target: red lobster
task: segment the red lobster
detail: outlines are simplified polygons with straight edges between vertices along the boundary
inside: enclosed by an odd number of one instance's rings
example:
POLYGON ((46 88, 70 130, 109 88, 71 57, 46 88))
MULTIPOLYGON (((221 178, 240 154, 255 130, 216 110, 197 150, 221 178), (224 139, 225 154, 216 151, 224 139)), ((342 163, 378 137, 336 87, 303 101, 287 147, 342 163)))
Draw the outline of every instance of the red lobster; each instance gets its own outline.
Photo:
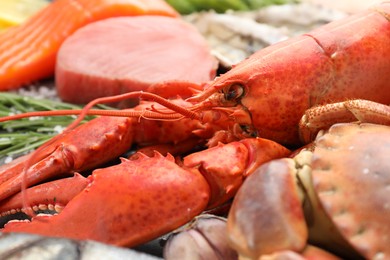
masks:
MULTIPOLYGON (((80 191, 56 217, 37 217, 30 223, 10 223, 2 230, 8 232, 28 232, 81 239, 92 239, 119 245, 133 246, 158 236, 183 224, 207 208, 212 208, 232 198, 246 175, 251 173, 258 165, 271 159, 286 156, 290 151, 272 141, 290 145, 299 145, 299 121, 306 110, 314 106, 351 99, 366 99, 381 103, 390 103, 390 94, 388 87, 390 80, 390 2, 385 2, 369 10, 326 25, 310 33, 273 45, 258 52, 209 84, 204 91, 184 101, 179 99, 171 101, 143 92, 123 95, 127 97, 139 97, 158 102, 145 103, 133 109, 109 112, 111 116, 126 116, 122 117, 101 117, 67 132, 33 154, 3 167, 1 174, 0 197, 3 209, 10 210, 16 207, 11 196, 19 191, 23 179, 22 170, 27 161, 26 184, 31 186, 58 175, 91 169, 126 152, 133 143, 153 145, 152 150, 166 145, 169 152, 181 153, 206 140, 212 148, 189 155, 176 163, 171 155, 163 156, 156 152, 152 157, 139 153, 129 159, 123 159, 119 165, 93 171, 80 191)), ((43 197, 39 192, 43 189, 52 189, 53 185, 61 186, 61 180, 26 190, 30 204, 40 203, 45 204, 65 203, 69 199, 50 195, 43 197)), ((104 113, 90 109, 88 113, 104 113)), ((340 117, 339 121, 347 119, 340 117)))

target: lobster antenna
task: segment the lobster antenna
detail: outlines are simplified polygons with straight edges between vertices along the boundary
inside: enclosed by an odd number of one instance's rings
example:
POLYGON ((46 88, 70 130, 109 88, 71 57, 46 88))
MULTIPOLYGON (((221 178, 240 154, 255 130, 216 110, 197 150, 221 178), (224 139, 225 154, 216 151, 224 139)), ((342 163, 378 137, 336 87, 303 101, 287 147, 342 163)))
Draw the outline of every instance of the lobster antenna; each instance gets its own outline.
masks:
POLYGON ((23 113, 9 116, 1 117, 0 122, 8 121, 37 116, 55 116, 74 115, 78 115, 78 118, 67 128, 73 128, 81 122, 86 115, 112 116, 127 117, 146 117, 150 119, 177 119, 182 117, 182 116, 193 119, 200 119, 200 117, 197 113, 183 107, 177 105, 155 94, 141 91, 138 91, 114 96, 98 98, 88 103, 83 109, 77 110, 66 110, 44 111, 36 111, 23 113), (155 102, 175 112, 170 114, 161 113, 156 111, 145 111, 123 110, 104 110, 92 109, 92 107, 98 104, 111 103, 122 101, 131 98, 136 98, 134 97, 143 98, 155 102))

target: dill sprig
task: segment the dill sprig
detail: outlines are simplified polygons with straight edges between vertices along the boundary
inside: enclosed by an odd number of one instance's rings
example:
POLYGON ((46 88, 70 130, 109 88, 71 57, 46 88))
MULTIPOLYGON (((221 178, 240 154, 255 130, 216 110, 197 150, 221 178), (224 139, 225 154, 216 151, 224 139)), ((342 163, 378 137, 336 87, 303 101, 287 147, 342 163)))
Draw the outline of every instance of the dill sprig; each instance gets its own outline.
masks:
MULTIPOLYGON (((6 157, 15 157, 31 151, 43 144, 55 135, 61 133, 63 129, 74 121, 77 116, 47 116, 43 117, 35 117, 9 121, 0 123, 0 159, 6 157)), ((15 114, 36 111, 58 110, 65 109, 80 109, 81 107, 77 105, 46 99, 29 97, 7 92, 0 92, 0 117, 15 114)), ((82 123, 91 120, 94 116, 87 116, 82 123)), ((113 109, 107 106, 99 105, 99 109, 113 109)))

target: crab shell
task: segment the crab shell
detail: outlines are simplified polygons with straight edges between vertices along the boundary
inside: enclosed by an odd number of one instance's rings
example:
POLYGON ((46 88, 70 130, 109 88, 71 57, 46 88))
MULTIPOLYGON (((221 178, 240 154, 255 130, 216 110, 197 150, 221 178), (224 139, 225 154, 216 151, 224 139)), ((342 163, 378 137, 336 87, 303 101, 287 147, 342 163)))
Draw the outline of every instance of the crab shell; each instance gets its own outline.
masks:
POLYGON ((389 158, 390 152, 390 127, 386 126, 367 124, 343 124, 332 127, 327 134, 316 141, 316 148, 312 160, 312 175, 314 188, 319 199, 326 212, 331 218, 344 238, 350 243, 353 248, 366 258, 373 259, 390 259, 390 162, 389 158))
POLYGON ((258 168, 245 182, 237 194, 228 217, 228 230, 230 243, 242 255, 254 259, 283 250, 302 252, 308 243, 319 245, 345 258, 390 259, 390 161, 388 157, 390 153, 390 127, 370 124, 338 124, 331 127, 328 132, 315 140, 315 148, 313 152, 303 151, 293 159, 281 159, 272 161, 258 168), (307 230, 302 226, 307 225, 307 230))

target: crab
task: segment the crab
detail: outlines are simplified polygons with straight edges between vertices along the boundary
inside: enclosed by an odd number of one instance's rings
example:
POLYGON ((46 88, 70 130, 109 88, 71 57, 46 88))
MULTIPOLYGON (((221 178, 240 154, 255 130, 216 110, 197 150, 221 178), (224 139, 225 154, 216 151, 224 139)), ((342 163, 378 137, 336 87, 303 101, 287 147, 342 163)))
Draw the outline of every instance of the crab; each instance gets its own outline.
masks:
POLYGON ((258 259, 267 255, 274 256, 280 252, 291 252, 300 254, 313 244, 340 257, 350 259, 390 259, 390 161, 388 157, 390 153, 390 126, 357 122, 355 123, 338 123, 333 125, 325 132, 320 132, 314 142, 297 153, 294 157, 274 160, 259 167, 245 182, 236 195, 229 214, 227 223, 228 235, 231 246, 237 250, 241 256, 251 259, 258 259))

